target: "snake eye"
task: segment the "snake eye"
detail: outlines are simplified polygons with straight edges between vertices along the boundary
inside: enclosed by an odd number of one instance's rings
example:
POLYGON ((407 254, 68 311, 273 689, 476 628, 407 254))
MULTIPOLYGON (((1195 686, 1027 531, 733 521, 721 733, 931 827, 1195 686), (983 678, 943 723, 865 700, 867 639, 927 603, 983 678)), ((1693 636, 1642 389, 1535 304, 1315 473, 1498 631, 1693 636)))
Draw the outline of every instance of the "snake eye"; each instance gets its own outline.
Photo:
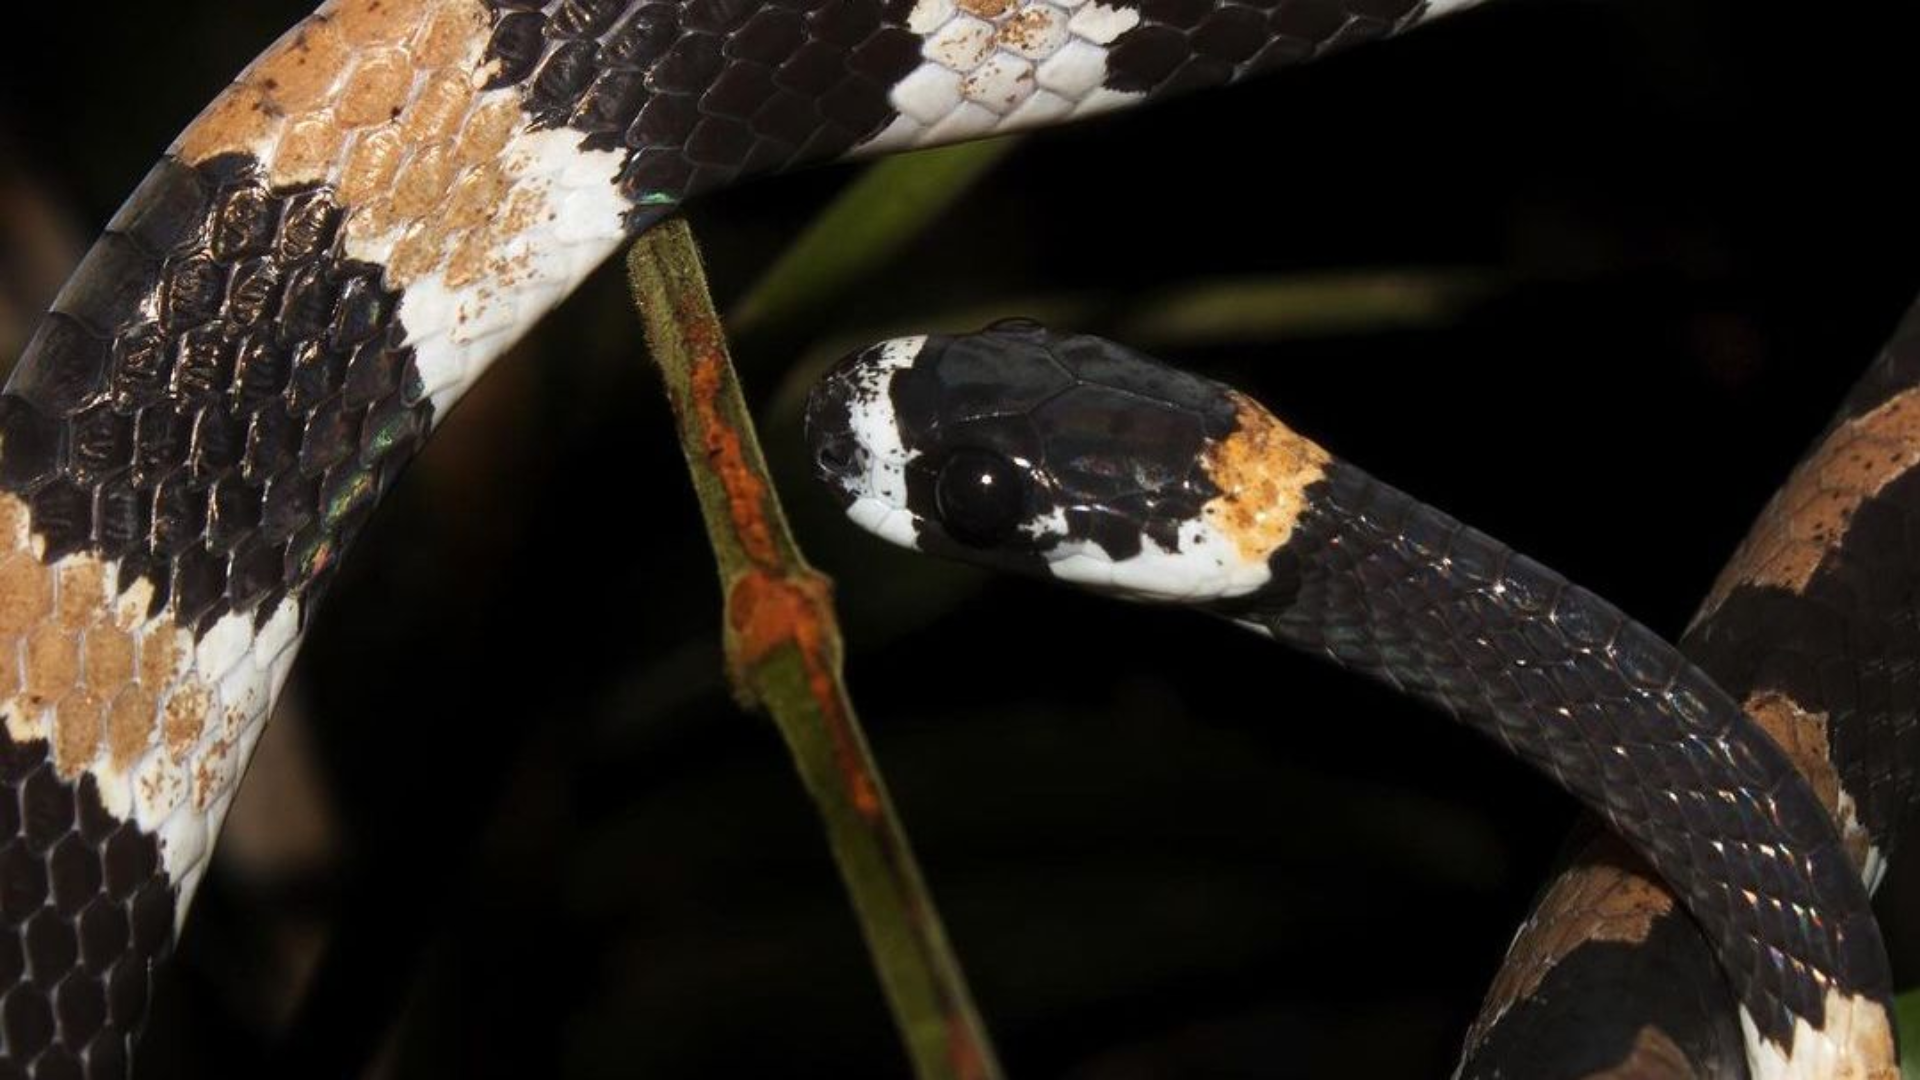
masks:
POLYGON ((996 545, 1011 537, 1026 517, 1026 474, 1018 465, 999 454, 975 449, 963 449, 953 452, 941 466, 935 485, 936 511, 948 534, 958 542, 978 549, 996 545))

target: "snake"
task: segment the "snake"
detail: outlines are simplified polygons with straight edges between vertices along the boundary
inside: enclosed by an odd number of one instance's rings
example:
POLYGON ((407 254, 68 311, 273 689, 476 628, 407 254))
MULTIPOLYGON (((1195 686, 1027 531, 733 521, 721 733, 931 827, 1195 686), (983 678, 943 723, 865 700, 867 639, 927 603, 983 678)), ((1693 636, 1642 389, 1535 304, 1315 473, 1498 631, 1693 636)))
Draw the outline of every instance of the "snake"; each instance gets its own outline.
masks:
MULTIPOLYGON (((1920 649, 1910 523, 1920 501, 1912 471, 1920 456, 1912 421, 1920 378, 1920 303, 1907 313, 1782 488, 1771 498, 1678 643, 1786 748, 1840 826, 1850 856, 1871 890, 1878 885, 1920 797, 1920 718, 1908 702, 1920 649)), ((1617 1068, 1622 1075, 1728 1077, 1744 1075, 1724 985, 1703 961, 1706 947, 1661 881, 1605 832, 1583 839, 1522 928, 1468 1038, 1462 1076, 1582 1076, 1617 1068)))
POLYGON ((0 668, 0 809, 0 1076, 127 1076, 160 969, 172 951, 245 768, 314 613, 349 546, 407 461, 486 368, 628 239, 696 196, 756 174, 1004 133, 1092 116, 1302 61, 1470 7, 1473 0, 1181 0, 329 0, 263 51, 170 145, 87 253, 25 345, 0 398, 0 644, 15 662, 0 668))
MULTIPOLYGON (((272 44, 182 132, 102 232, 25 346, 0 397, 0 642, 14 662, 0 668, 0 922, 0 1076, 128 1076, 150 1004, 254 748, 340 560, 408 461, 489 365, 625 242, 693 198, 750 176, 1070 122, 1229 82, 1408 30, 1475 5, 1478 0, 329 0, 272 44)), ((1761 1047, 1797 1068, 1851 1020, 1866 1043, 1885 995, 1876 936, 1817 827, 1794 843, 1807 857, 1808 912, 1835 916, 1792 942, 1831 984, 1811 999, 1795 981, 1745 997, 1761 1047)))
POLYGON ((1785 752, 1727 691, 1679 650, 1589 590, 1334 455, 1244 394, 1103 339, 1013 318, 972 333, 904 336, 849 354, 812 388, 805 415, 813 469, 859 527, 902 547, 1131 599, 1178 606, 1220 617, 1430 703, 1485 734, 1580 798, 1669 884, 1703 932, 1731 985, 1748 1066, 1754 1076, 1895 1076, 1888 973, 1863 881, 1837 824, 1785 752))

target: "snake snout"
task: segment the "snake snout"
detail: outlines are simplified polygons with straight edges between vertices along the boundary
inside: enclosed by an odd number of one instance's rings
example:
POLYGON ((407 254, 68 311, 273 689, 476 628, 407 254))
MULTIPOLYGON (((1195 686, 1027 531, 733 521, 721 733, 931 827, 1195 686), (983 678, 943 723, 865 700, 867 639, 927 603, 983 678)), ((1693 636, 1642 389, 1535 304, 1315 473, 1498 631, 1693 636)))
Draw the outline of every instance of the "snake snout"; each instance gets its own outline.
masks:
POLYGON ((866 467, 866 453, 853 429, 851 410, 851 389, 845 379, 831 375, 815 385, 809 394, 804 420, 804 435, 811 456, 816 477, 843 493, 849 492, 852 485, 864 475, 866 467))

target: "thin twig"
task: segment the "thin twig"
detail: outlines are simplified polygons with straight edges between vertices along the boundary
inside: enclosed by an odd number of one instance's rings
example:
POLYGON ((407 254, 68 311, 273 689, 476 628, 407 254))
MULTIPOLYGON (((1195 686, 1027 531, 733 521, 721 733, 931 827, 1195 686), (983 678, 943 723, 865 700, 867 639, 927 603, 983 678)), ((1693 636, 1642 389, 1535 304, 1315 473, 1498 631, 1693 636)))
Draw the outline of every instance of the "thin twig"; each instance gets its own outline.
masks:
POLYGON ((817 806, 917 1075, 925 1080, 986 1080, 1000 1075, 995 1056, 855 717, 841 677, 841 644, 831 605, 829 581, 807 564, 789 535, 740 392, 690 229, 678 218, 657 227, 635 244, 628 261, 629 281, 664 380, 719 567, 725 603, 726 652, 736 691, 745 702, 772 715, 817 806))

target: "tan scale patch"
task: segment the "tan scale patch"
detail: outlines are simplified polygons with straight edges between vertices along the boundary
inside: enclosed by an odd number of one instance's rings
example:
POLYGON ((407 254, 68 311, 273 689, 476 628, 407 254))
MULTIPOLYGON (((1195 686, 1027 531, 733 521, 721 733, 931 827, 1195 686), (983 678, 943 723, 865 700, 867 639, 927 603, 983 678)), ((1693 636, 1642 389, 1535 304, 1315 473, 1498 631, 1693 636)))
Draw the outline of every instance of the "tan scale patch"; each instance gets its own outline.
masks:
POLYGON ((452 140, 459 132, 471 111, 477 91, 469 73, 447 70, 429 78, 406 113, 399 130, 403 132, 406 145, 436 145, 452 140))
POLYGON ((26 548, 30 543, 30 512, 24 503, 16 499, 0 500, 0 550, 10 552, 26 548))
POLYGON ((1787 753, 1841 829, 1843 844, 1857 871, 1866 867, 1872 845, 1871 838, 1858 818, 1854 801, 1844 790, 1830 755, 1829 718, 1827 713, 1809 711, 1784 693, 1769 690, 1757 692, 1744 701, 1744 708, 1787 753))
POLYGON ((492 271, 489 240, 483 236, 469 235, 455 241, 448 263, 446 279, 447 286, 452 289, 459 289, 472 284, 490 275, 492 271))
POLYGON ((165 749, 176 762, 186 762, 205 728, 208 711, 213 705, 213 695, 203 686, 193 685, 170 697, 163 709, 162 735, 165 749))
POLYGON ((1776 494, 1715 585, 1697 619, 1709 617, 1735 588, 1742 585, 1775 586, 1796 593, 1803 590, 1828 554, 1843 542, 1855 512, 1862 504, 1920 462, 1920 390, 1908 390, 1867 413, 1841 424, 1796 468, 1784 487, 1776 494))
POLYGON ((94 559, 64 561, 56 570, 56 590, 58 598, 57 619, 62 626, 72 630, 82 630, 97 619, 100 611, 109 601, 104 567, 94 559))
POLYGON ((495 159, 501 155, 514 135, 525 123, 524 114, 517 104, 507 97, 497 97, 479 106, 468 119, 455 142, 455 157, 461 160, 478 161, 495 159))
POLYGON ((166 685, 183 668, 187 652, 173 635, 157 635, 143 641, 139 653, 139 672, 142 685, 157 687, 166 685))
POLYGON ((190 165, 224 153, 247 152, 262 162, 274 184, 321 183, 334 185, 343 208, 350 253, 385 265, 387 284, 396 290, 440 272, 451 289, 494 279, 510 289, 520 268, 503 253, 528 226, 553 216, 542 188, 515 187, 514 170, 526 164, 502 159, 510 140, 530 124, 515 91, 484 92, 490 68, 483 60, 491 20, 480 0, 334 0, 270 48, 180 139, 174 152, 190 165))
POLYGON ((85 686, 76 686, 56 705, 53 726, 53 747, 56 766, 63 774, 76 773, 97 757, 104 736, 105 720, 101 699, 85 686))
POLYGON ((293 31, 284 49, 267 52, 257 62, 257 77, 242 79, 241 87, 257 92, 262 107, 257 111, 265 116, 295 116, 321 107, 333 94, 343 72, 348 71, 353 47, 342 34, 338 25, 323 13, 315 15, 293 31))
POLYGON ((1221 493, 1202 509, 1208 521, 1234 541, 1242 555, 1249 560, 1262 560, 1287 542, 1306 503, 1306 489, 1321 479, 1330 457, 1325 450, 1291 430, 1257 402, 1235 392, 1239 423, 1237 431, 1209 448, 1202 466, 1221 493))
POLYGON ((278 146, 275 161, 278 175, 288 177, 328 177, 347 146, 347 133, 328 117, 302 116, 289 122, 278 146))
MULTIPOLYGON (((482 52, 475 47, 476 40, 484 43, 490 35, 491 19, 486 9, 476 2, 439 3, 425 30, 412 36, 412 45, 418 65, 425 69, 471 68, 477 66, 477 58, 482 52)), ((409 25, 409 31, 418 25, 418 21, 409 25)))
POLYGON ((210 809, 215 800, 228 790, 238 767, 235 759, 239 745, 237 738, 222 738, 211 741, 192 763, 191 799, 195 809, 204 812, 210 809))
POLYGON ((134 679, 137 644, 133 636, 109 622, 95 627, 85 636, 82 662, 86 687, 99 694, 109 696, 134 679))
POLYGON ((9 544, 4 557, 0 557, 0 626, 16 628, 14 633, 34 625, 51 613, 54 593, 54 578, 24 542, 17 545, 9 544))
POLYGON ((1018 0, 958 0, 957 6, 966 13, 984 19, 991 20, 999 17, 1015 6, 1018 0))
POLYGON ((0 634, 0 701, 8 700, 18 694, 23 684, 21 676, 22 660, 22 640, 16 633, 0 634))
POLYGON ((347 155, 338 190, 340 199, 347 205, 364 206, 371 204, 393 186, 414 142, 396 128, 388 127, 357 140, 351 152, 347 155))
POLYGON ((431 0, 372 0, 365 3, 339 5, 331 11, 348 39, 360 45, 392 44, 408 40, 423 19, 431 0))
POLYGON ((451 145, 434 145, 417 150, 398 176, 385 206, 373 204, 362 221, 395 224, 412 221, 422 228, 438 233, 439 224, 429 220, 430 214, 439 208, 460 171, 460 163, 454 159, 451 145))
POLYGON ((155 693, 144 685, 134 685, 123 688, 116 697, 108 713, 107 740, 108 761, 116 771, 124 772, 132 767, 153 743, 157 716, 159 712, 159 701, 155 693))
POLYGON ((1563 872, 1549 888, 1517 935, 1493 983, 1467 1041, 1467 1047, 1476 1047, 1512 1006, 1535 993, 1546 976, 1578 948, 1589 941, 1632 944, 1646 939, 1654 920, 1673 911, 1675 902, 1656 876, 1614 837, 1597 840, 1581 863, 1563 872))
POLYGON ((187 896, 204 870, 217 829, 268 707, 272 684, 290 662, 297 607, 273 612, 268 654, 244 615, 198 642, 165 611, 149 614, 155 588, 142 578, 120 593, 116 565, 82 554, 43 564, 44 540, 30 533, 26 506, 17 496, 0 491, 0 713, 10 737, 19 742, 46 741, 54 770, 65 781, 91 775, 107 812, 157 835, 164 867, 187 896))
POLYGON ((27 634, 26 680, 24 695, 27 707, 37 712, 59 698, 79 683, 80 669, 80 635, 50 619, 29 628, 27 634))
POLYGON ((339 126, 349 130, 367 128, 397 120, 412 96, 415 74, 411 60, 404 51, 396 48, 357 56, 354 70, 347 79, 334 112, 334 119, 339 126))
MULTIPOLYGON (((185 634, 164 615, 151 619, 144 613, 151 586, 129 591, 139 603, 137 618, 113 587, 114 568, 89 556, 69 556, 49 567, 40 561, 41 543, 22 526, 27 519, 25 506, 15 495, 0 493, 0 704, 11 736, 17 740, 48 739, 58 773, 68 780, 87 770, 125 770, 159 742, 164 729, 185 736, 185 719, 169 725, 162 719, 183 710, 176 702, 212 700, 212 691, 189 676, 185 634)), ((169 739, 170 752, 192 752, 178 739, 169 739)))

